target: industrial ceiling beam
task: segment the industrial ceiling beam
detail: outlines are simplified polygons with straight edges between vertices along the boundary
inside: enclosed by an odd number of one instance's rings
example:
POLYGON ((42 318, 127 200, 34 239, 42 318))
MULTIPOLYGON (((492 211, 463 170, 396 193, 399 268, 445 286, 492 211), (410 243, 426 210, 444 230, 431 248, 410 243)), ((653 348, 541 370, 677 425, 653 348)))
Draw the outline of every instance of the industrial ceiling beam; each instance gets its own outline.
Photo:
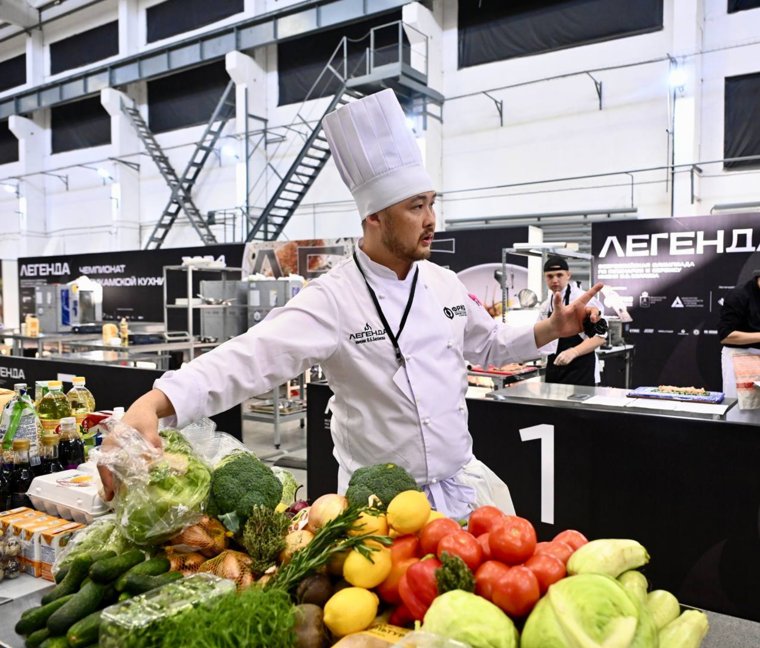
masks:
POLYGON ((39 15, 38 11, 34 9, 24 0, 0 0, 0 20, 15 25, 24 29, 29 29, 37 25, 39 21, 39 15))

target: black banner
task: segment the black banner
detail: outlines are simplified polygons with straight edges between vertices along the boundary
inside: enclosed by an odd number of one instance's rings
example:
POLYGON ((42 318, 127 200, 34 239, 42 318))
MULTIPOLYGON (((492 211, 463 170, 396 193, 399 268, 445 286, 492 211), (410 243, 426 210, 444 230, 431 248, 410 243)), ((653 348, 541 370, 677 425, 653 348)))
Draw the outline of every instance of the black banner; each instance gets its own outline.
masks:
POLYGON ((760 214, 753 213, 681 218, 635 220, 623 222, 595 223, 592 228, 592 251, 596 259, 596 279, 615 289, 622 297, 633 319, 624 333, 627 342, 637 345, 633 372, 633 386, 647 386, 663 384, 692 385, 720 392, 722 385, 718 324, 722 302, 727 292, 750 279, 753 270, 760 267, 760 214))
MULTIPOLYGON (((228 267, 241 267, 243 244, 215 245, 214 246, 130 251, 20 258, 18 262, 19 284, 19 311, 21 321, 28 314, 34 314, 35 286, 57 283, 66 283, 84 275, 103 286, 103 320, 117 320, 124 316, 131 321, 163 322, 163 266, 182 265, 182 257, 212 256, 216 259, 223 254, 228 267)), ((184 295, 177 286, 171 285, 170 303, 184 295)))

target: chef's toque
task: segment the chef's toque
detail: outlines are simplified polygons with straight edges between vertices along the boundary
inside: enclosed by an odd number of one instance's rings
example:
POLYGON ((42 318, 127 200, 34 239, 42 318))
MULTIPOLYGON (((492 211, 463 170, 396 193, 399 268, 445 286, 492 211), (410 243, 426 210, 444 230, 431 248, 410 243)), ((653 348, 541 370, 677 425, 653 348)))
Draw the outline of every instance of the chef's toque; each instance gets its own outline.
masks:
POLYGON ((329 145, 342 179, 351 192, 362 219, 396 203, 421 193, 433 191, 433 183, 423 165, 420 151, 401 107, 392 89, 387 89, 347 104, 325 116, 322 123, 329 145))

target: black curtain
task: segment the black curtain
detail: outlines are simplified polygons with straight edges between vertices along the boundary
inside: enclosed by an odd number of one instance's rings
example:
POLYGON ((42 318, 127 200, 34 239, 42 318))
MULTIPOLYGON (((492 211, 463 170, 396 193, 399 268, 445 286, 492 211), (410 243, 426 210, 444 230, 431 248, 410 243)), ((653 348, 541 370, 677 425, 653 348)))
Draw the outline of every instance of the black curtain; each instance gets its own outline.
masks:
POLYGON ((727 12, 730 13, 758 8, 760 8, 760 0, 728 0, 727 12))
MULTIPOLYGON (((365 53, 370 43, 368 34, 372 28, 401 20, 401 9, 379 15, 374 15, 370 19, 330 30, 313 32, 305 36, 278 43, 278 67, 279 106, 303 101, 344 36, 361 42, 348 43, 348 69, 353 70, 366 64, 365 53)), ((375 31, 375 65, 398 60, 398 26, 393 26, 375 31)), ((340 86, 337 78, 331 74, 324 77, 310 98, 315 98, 334 94, 340 86)), ((408 41, 402 31, 403 59, 408 62, 409 58, 408 41)))
POLYGON ((118 21, 114 21, 55 42, 50 44, 50 61, 51 75, 117 55, 119 51, 119 44, 118 21))
POLYGON ((146 12, 147 32, 147 42, 149 43, 204 26, 244 11, 244 0, 168 0, 148 8, 146 12))
POLYGON ((148 107, 150 128, 155 134, 208 122, 230 79, 225 69, 225 64, 223 60, 148 82, 148 107))
POLYGON ((0 92, 26 83, 26 57, 24 53, 20 55, 0 62, 0 92))
POLYGON ((101 97, 97 96, 51 108, 51 124, 52 152, 57 153, 107 144, 111 142, 110 116, 99 101, 101 97))
MULTIPOLYGON (((724 109, 724 158, 735 158, 760 155, 760 121, 759 117, 760 95, 760 73, 725 78, 724 109)), ((760 168, 760 159, 745 161, 725 162, 723 167, 727 169, 746 168, 760 168)))
POLYGON ((660 30, 663 28, 663 0, 530 0, 459 0, 458 51, 460 68, 529 55, 660 30))
POLYGON ((8 121, 7 119, 0 122, 0 164, 15 162, 19 160, 18 141, 15 135, 10 130, 8 126, 8 121))

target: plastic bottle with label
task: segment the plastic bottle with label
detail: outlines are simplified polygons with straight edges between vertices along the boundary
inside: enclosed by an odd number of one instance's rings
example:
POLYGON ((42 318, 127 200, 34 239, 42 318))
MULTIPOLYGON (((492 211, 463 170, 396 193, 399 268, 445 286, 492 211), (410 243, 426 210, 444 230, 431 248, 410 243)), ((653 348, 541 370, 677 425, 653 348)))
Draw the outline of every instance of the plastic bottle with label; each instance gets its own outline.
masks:
POLYGON ((46 434, 42 436, 40 453, 41 461, 39 474, 45 475, 50 474, 64 470, 63 466, 60 462, 59 457, 59 436, 55 434, 46 434))
POLYGON ((68 400, 62 390, 62 382, 57 381, 48 381, 48 393, 43 396, 38 406, 38 415, 45 433, 55 433, 56 429, 59 425, 62 418, 71 416, 71 409, 68 400))
POLYGON ((34 477, 30 463, 29 452, 30 445, 28 439, 15 439, 12 446, 14 455, 13 466, 10 479, 10 490, 11 508, 15 508, 24 506, 32 508, 32 504, 27 494, 29 488, 34 477))
POLYGON ((59 460, 64 470, 71 469, 76 469, 79 465, 85 461, 85 457, 84 442, 79 432, 75 416, 61 418, 58 450, 59 460))
POLYGON ((129 332, 128 323, 126 318, 122 317, 119 326, 119 335, 122 346, 128 346, 129 342, 129 332))
POLYGON ((43 380, 35 381, 35 386, 34 401, 35 407, 38 407, 41 400, 43 396, 47 393, 48 389, 48 381, 43 380))
POLYGON ((36 469, 40 463, 39 453, 40 435, 41 426, 31 399, 27 393, 27 385, 23 383, 15 383, 14 388, 15 394, 6 405, 0 418, 0 434, 2 438, 3 460, 7 462, 12 462, 12 444, 15 439, 25 439, 29 441, 29 457, 32 468, 36 469))
POLYGON ((82 422, 87 415, 95 411, 95 400, 93 395, 90 390, 86 387, 86 378, 79 376, 72 378, 72 388, 66 395, 71 409, 71 413, 76 419, 81 429, 82 422))

